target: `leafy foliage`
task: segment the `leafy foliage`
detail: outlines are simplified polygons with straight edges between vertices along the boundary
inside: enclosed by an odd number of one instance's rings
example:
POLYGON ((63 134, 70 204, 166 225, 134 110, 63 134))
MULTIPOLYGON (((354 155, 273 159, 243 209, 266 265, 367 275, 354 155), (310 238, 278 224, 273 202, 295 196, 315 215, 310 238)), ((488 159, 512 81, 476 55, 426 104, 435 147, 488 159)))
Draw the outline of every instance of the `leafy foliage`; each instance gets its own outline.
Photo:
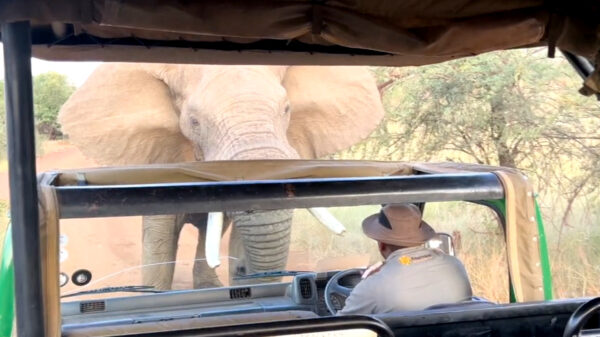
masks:
POLYGON ((74 91, 75 87, 69 84, 65 75, 54 72, 47 72, 34 77, 33 85, 34 91, 34 106, 36 122, 39 133, 46 135, 52 140, 62 135, 60 131, 60 126, 57 120, 58 113, 61 107, 74 91))
POLYGON ((391 149, 405 155, 416 156, 421 153, 427 156, 443 153, 451 157, 456 153, 464 154, 463 158, 480 163, 516 167, 534 172, 545 165, 545 158, 556 156, 566 156, 570 159, 591 155, 597 158, 598 152, 581 144, 580 139, 594 139, 599 124, 600 107, 589 104, 591 100, 581 96, 574 90, 579 84, 576 74, 566 74, 562 63, 546 59, 534 50, 519 50, 488 54, 481 57, 462 59, 433 66, 406 70, 411 79, 397 82, 387 101, 390 122, 398 126, 398 131, 391 134, 390 141, 404 139, 402 143, 390 143, 391 149), (411 139, 418 139, 418 147, 413 146, 411 139))
POLYGON ((557 293, 562 297, 594 293, 598 289, 598 270, 587 263, 599 255, 597 244, 598 233, 596 229, 600 204, 600 191, 596 189, 600 182, 600 104, 593 98, 580 95, 577 90, 581 85, 581 80, 564 58, 548 59, 544 48, 495 52, 424 67, 398 68, 373 68, 386 110, 386 120, 370 138, 346 152, 337 155, 338 158, 351 158, 420 161, 445 161, 468 162, 516 167, 528 174, 533 180, 545 221, 557 293))
POLYGON ((387 114, 386 120, 370 139, 349 151, 350 156, 369 159, 408 160, 447 160, 516 167, 537 179, 537 190, 551 189, 576 196, 590 192, 594 182, 600 182, 600 173, 596 164, 600 158, 600 106, 597 101, 579 94, 576 89, 582 81, 563 58, 547 59, 543 48, 495 52, 424 67, 398 68, 375 68, 374 73, 378 80, 387 114))
MULTIPOLYGON (((47 72, 34 77, 33 81, 34 95, 34 112, 37 129, 36 136, 36 148, 41 145, 40 138, 47 138, 54 139, 62 136, 57 119, 58 113, 61 107, 75 90, 75 87, 69 84, 66 76, 55 72, 47 72)), ((0 159, 6 158, 7 137, 5 104, 4 93, 4 83, 0 80, 0 159)))

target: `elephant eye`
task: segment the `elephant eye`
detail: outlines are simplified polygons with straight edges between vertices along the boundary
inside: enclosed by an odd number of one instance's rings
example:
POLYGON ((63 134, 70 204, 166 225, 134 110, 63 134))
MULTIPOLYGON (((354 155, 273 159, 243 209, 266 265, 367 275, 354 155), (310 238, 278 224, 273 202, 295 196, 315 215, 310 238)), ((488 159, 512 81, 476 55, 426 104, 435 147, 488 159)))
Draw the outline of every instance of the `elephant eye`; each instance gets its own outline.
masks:
POLYGON ((193 117, 191 117, 190 120, 192 127, 196 127, 200 124, 199 123, 198 119, 197 119, 193 117))
POLYGON ((284 110, 284 114, 287 114, 291 111, 291 107, 289 103, 287 105, 286 103, 284 110))

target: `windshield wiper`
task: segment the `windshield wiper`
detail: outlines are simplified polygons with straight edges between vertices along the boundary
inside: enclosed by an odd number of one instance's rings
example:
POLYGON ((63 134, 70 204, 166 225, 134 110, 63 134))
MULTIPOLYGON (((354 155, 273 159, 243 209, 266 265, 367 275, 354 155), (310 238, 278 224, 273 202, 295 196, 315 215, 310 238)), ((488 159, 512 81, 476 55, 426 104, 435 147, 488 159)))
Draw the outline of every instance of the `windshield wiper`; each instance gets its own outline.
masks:
POLYGON ((263 272, 245 275, 242 275, 233 277, 234 280, 251 279, 255 278, 272 277, 294 276, 299 274, 310 273, 310 271, 296 271, 278 270, 280 271, 275 271, 263 272))
POLYGON ((90 294, 104 293, 119 292, 130 292, 153 293, 160 293, 165 292, 160 290, 153 290, 154 286, 147 286, 144 285, 140 286, 130 286, 108 287, 91 290, 86 290, 78 292, 72 294, 62 295, 61 298, 76 296, 90 294))

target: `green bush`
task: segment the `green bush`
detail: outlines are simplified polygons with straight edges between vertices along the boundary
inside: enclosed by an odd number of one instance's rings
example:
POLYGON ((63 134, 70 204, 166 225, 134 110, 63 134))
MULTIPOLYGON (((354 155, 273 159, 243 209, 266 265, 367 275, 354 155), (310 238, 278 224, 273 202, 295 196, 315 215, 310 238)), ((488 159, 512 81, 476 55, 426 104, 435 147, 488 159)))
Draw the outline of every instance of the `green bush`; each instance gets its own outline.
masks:
POLYGON ((69 84, 66 76, 55 72, 47 72, 34 77, 33 85, 34 91, 34 106, 37 129, 39 133, 45 135, 50 139, 55 139, 62 136, 57 118, 61 107, 75 90, 75 87, 69 84))
MULTIPOLYGON (((65 75, 54 72, 47 72, 34 77, 33 81, 34 107, 34 112, 36 127, 36 150, 39 155, 42 142, 47 139, 54 139, 59 138, 63 135, 60 130, 60 126, 57 120, 58 114, 62 106, 74 91, 75 87, 68 83, 68 79, 65 75)), ((7 155, 7 138, 6 117, 4 93, 4 83, 0 80, 0 160, 6 159, 7 155)))

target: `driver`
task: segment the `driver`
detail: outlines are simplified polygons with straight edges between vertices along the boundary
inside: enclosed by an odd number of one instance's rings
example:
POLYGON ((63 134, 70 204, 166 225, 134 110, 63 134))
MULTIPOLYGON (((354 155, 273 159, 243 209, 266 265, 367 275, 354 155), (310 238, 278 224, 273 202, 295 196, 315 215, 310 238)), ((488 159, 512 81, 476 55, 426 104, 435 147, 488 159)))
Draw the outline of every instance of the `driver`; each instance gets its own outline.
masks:
POLYGON ((471 298, 472 294, 470 283, 464 267, 459 260, 436 249, 425 248, 423 244, 434 236, 435 232, 422 218, 419 208, 413 204, 391 204, 383 207, 380 213, 369 216, 362 223, 363 232, 369 237, 377 241, 379 250, 385 261, 370 268, 362 275, 362 280, 352 291, 339 314, 374 314, 397 311, 421 310, 436 304, 459 302, 471 298))

